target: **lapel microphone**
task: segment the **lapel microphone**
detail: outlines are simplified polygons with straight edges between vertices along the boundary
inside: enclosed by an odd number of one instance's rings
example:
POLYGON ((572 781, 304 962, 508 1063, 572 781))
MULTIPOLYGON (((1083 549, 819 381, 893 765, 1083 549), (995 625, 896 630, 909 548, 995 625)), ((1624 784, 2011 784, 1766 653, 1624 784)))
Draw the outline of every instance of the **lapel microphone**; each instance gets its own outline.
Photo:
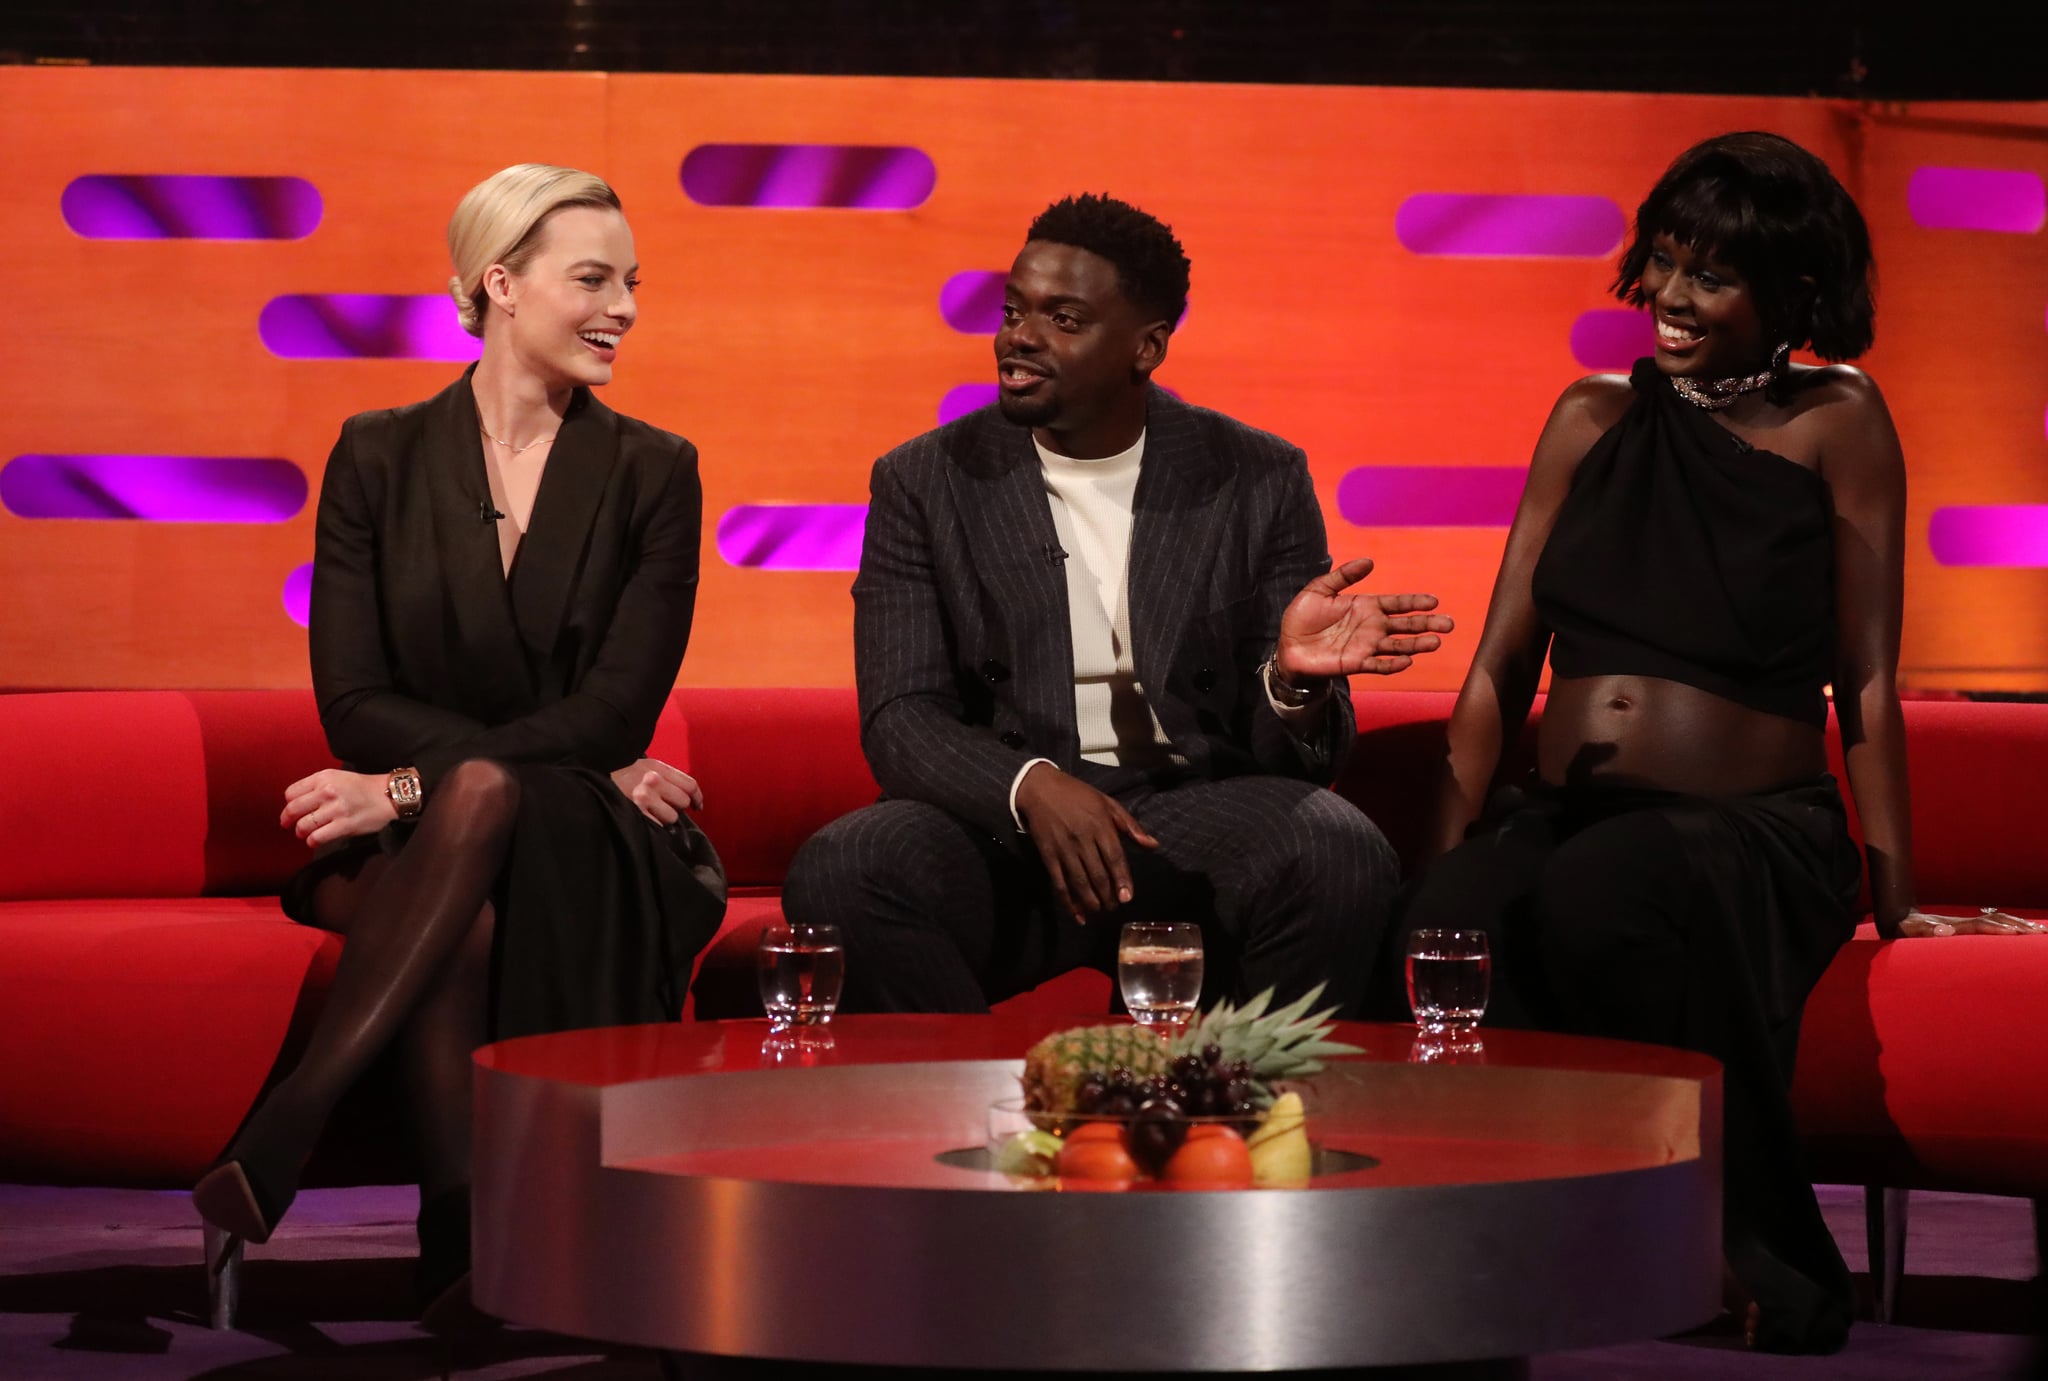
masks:
POLYGON ((477 518, 480 523, 489 523, 504 519, 507 515, 497 510, 488 499, 479 501, 477 508, 477 518))
POLYGON ((1057 543, 1046 543, 1041 547, 1048 565, 1057 565, 1068 559, 1068 553, 1061 548, 1057 543))

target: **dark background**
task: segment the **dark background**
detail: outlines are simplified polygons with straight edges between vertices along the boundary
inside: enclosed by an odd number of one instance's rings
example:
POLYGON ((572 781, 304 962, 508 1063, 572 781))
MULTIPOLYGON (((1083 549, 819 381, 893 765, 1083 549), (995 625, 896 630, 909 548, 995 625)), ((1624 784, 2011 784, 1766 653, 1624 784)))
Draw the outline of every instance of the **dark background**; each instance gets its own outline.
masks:
POLYGON ((1825 95, 1881 99, 2048 99, 2048 0, 1859 3, 1855 0, 1697 0, 1683 5, 1640 0, 880 0, 0 0, 0 62, 87 62, 96 64, 654 71, 1086 78, 1825 95))

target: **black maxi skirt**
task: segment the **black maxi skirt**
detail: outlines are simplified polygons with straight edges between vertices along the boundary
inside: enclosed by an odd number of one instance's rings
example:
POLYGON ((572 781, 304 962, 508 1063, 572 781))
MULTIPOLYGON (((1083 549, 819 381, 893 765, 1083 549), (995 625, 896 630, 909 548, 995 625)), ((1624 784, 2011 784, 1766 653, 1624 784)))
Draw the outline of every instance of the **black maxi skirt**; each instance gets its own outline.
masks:
POLYGON ((1724 1065, 1724 1241, 1729 1264, 1760 1305, 1759 1345, 1776 1350, 1833 1351, 1845 1340, 1854 1304, 1849 1274, 1815 1200, 1792 1114, 1790 1091, 1803 1002, 1853 928, 1862 866, 1835 781, 1825 775, 1757 795, 1713 799, 1630 787, 1529 785, 1501 789, 1466 842, 1437 860, 1417 883, 1381 973, 1398 975, 1406 933, 1423 928, 1485 929, 1496 960, 1487 1022, 1648 1041, 1707 1053, 1724 1065))

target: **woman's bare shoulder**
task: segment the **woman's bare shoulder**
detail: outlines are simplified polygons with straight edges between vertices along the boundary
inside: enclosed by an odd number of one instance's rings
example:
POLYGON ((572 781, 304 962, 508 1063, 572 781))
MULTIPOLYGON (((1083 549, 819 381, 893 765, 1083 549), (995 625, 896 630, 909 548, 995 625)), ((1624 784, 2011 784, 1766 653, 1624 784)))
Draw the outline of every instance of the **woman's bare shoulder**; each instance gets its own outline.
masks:
POLYGON ((1627 411, 1635 396, 1630 380, 1623 375, 1601 374, 1582 377, 1565 388, 1554 406, 1538 445, 1539 457, 1546 453, 1568 456, 1573 463, 1603 434, 1612 428, 1627 411))

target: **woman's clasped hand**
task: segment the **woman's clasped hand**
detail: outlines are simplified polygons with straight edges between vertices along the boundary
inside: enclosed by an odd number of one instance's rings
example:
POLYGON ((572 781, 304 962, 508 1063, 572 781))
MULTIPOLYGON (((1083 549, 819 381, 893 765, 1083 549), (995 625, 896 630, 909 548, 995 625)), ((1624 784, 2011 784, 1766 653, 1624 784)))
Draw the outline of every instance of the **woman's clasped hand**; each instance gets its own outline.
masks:
POLYGON ((291 830, 311 848, 334 840, 375 834, 397 818, 396 808, 387 791, 388 774, 364 774, 336 768, 322 770, 288 785, 279 824, 291 830))
POLYGON ((703 792, 697 781, 686 773, 654 758, 642 758, 609 774, 618 787, 650 821, 665 828, 677 825, 683 811, 701 810, 704 802, 703 792))

